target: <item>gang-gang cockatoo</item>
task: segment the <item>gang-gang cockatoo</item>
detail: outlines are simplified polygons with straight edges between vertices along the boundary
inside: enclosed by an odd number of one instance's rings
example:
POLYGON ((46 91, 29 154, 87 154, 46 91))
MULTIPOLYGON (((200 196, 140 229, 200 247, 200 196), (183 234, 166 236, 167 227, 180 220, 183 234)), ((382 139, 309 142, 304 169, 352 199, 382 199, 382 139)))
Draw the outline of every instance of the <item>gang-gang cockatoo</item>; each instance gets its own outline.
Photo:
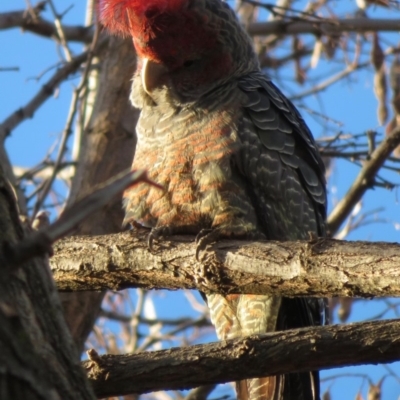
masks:
MULTIPOLYGON (((219 238, 231 238, 287 240, 307 239, 310 233, 319 237, 325 235, 326 197, 323 164, 310 131, 297 110, 261 70, 250 39, 227 4, 220 0, 100 0, 100 17, 103 24, 111 32, 131 37, 138 56, 138 66, 133 80, 131 103, 142 111, 137 126, 137 144, 133 168, 148 170, 150 178, 164 186, 164 192, 143 183, 130 189, 125 193, 126 222, 151 228, 150 240, 174 233, 198 234, 198 249, 219 238)), ((295 298, 291 299, 268 295, 228 295, 212 294, 206 296, 212 320, 220 340, 322 323, 323 303, 316 299, 295 298)), ((236 382, 239 400, 314 400, 319 398, 319 380, 317 371, 265 377, 260 369, 260 378, 236 382)))

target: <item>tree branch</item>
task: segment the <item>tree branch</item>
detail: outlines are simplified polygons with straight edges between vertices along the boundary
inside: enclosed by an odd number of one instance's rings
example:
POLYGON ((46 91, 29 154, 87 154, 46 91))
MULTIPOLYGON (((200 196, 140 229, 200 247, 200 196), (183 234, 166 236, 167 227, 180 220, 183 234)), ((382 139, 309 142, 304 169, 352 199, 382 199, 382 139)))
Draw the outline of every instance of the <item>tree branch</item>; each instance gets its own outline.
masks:
POLYGON ((186 389, 194 387, 257 377, 299 371, 305 371, 371 363, 386 363, 398 361, 400 352, 400 320, 387 320, 385 321, 307 328, 276 332, 221 342, 166 350, 125 355, 105 355, 100 357, 92 350, 88 352, 90 360, 82 362, 98 398, 108 397, 133 393, 144 393, 152 391, 186 389))
POLYGON ((51 78, 45 83, 34 97, 24 106, 15 111, 0 124, 0 141, 3 141, 15 127, 28 118, 32 118, 37 109, 53 94, 55 89, 71 74, 77 71, 86 60, 88 56, 89 52, 84 52, 72 59, 72 61, 65 64, 55 72, 51 78))
POLYGON ((360 33, 371 32, 398 31, 400 28, 400 19, 369 19, 365 18, 343 19, 331 19, 319 18, 314 20, 296 19, 298 20, 277 20, 266 22, 251 23, 248 27, 248 33, 252 36, 262 36, 268 34, 274 34, 278 33, 290 35, 291 34, 302 34, 329 35, 347 32, 356 32, 360 33))
POLYGON ((124 232, 126 233, 91 237, 69 237, 57 243, 54 248, 55 254, 50 261, 56 283, 60 291, 117 290, 132 287, 175 289, 196 289, 206 292, 263 294, 270 293, 292 297, 302 295, 319 297, 328 296, 349 296, 353 297, 400 296, 400 245, 391 243, 349 242, 327 239, 312 241, 250 243, 234 240, 217 242, 209 251, 203 253, 204 259, 200 262, 196 261, 194 237, 184 236, 162 241, 155 252, 149 251, 146 240, 147 233, 124 232))
MULTIPOLYGON (((262 36, 270 34, 303 34, 326 35, 336 34, 346 32, 357 32, 361 33, 370 32, 398 31, 400 26, 400 19, 369 19, 365 18, 339 19, 318 18, 311 20, 301 19, 297 19, 278 19, 266 22, 258 22, 249 24, 247 28, 248 32, 251 36, 262 36)), ((45 37, 58 37, 54 23, 45 20, 39 16, 41 9, 37 14, 36 18, 32 18, 32 16, 24 10, 4 13, 0 13, 0 30, 8 29, 18 27, 45 37)), ((62 27, 66 41, 74 41, 87 43, 91 42, 93 33, 91 29, 83 26, 73 26, 63 25, 62 27)))
MULTIPOLYGON (((35 399, 94 400, 94 395, 80 367, 79 355, 73 345, 71 336, 64 320, 58 294, 49 270, 48 262, 44 259, 29 260, 25 265, 25 269, 16 270, 7 263, 4 257, 4 251, 0 251, 0 399, 35 399)), ((23 239, 26 229, 20 224, 19 211, 15 202, 15 193, 0 167, 0 242, 12 244, 23 239)))
POLYGON ((328 229, 333 234, 339 229, 341 225, 350 213, 354 207, 361 199, 367 190, 374 187, 375 178, 381 168, 394 149, 400 144, 400 127, 397 127, 392 131, 372 153, 369 160, 365 162, 357 177, 344 197, 339 202, 331 213, 328 218, 328 229))
MULTIPOLYGON (((44 37, 50 37, 59 39, 57 30, 53 22, 47 21, 40 17, 40 12, 44 9, 37 6, 32 9, 34 16, 26 10, 19 10, 11 12, 0 13, 0 30, 10 29, 18 27, 44 37)), ((90 43, 93 35, 93 31, 91 27, 62 25, 62 27, 66 41, 73 41, 77 42, 90 43)))
POLYGON ((6 242, 2 243, 3 256, 10 267, 16 268, 20 266, 25 262, 37 256, 42 256, 52 252, 51 245, 57 240, 65 236, 72 231, 83 221, 110 202, 110 200, 129 186, 133 186, 141 182, 145 182, 160 189, 163 188, 156 183, 147 178, 147 171, 135 170, 130 170, 127 172, 122 172, 111 179, 98 186, 94 192, 78 201, 72 206, 63 212, 61 216, 52 224, 43 227, 17 243, 13 244, 6 242))

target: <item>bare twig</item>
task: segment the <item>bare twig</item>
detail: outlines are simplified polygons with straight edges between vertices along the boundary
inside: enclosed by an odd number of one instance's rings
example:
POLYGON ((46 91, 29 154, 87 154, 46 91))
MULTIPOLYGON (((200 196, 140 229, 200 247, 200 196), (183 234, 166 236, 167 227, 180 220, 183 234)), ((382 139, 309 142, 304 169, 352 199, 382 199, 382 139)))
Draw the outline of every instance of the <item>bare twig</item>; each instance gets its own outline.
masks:
MULTIPOLYGON (((42 180, 49 179, 51 175, 54 168, 54 162, 50 160, 46 159, 37 165, 33 167, 29 168, 13 165, 13 171, 18 183, 24 180, 29 181, 36 179, 42 180)), ((71 167, 75 167, 77 163, 73 162, 62 162, 58 167, 58 176, 62 179, 67 181, 71 179, 72 175, 72 171, 71 167)))
POLYGON ((139 324, 139 318, 143 311, 145 297, 148 292, 142 289, 137 289, 137 296, 138 296, 136 304, 136 308, 130 324, 131 332, 131 336, 129 341, 126 346, 129 352, 134 352, 137 350, 137 346, 139 338, 139 334, 138 330, 139 324))
MULTIPOLYGON (((30 9, 34 11, 34 15, 32 15, 32 11, 28 12, 25 10, 21 10, 10 12, 0 13, 0 30, 9 29, 19 27, 23 29, 39 35, 50 38, 58 38, 57 30, 53 22, 47 21, 40 17, 40 12, 43 10, 37 6, 46 2, 42 2, 30 9)), ((92 41, 93 33, 91 27, 62 25, 64 36, 66 41, 71 41, 89 43, 92 41)))
POLYGON ((186 396, 184 400, 207 400, 209 394, 214 390, 216 386, 215 384, 210 384, 212 385, 204 385, 194 389, 190 391, 190 393, 186 396))
POLYGON ((87 56, 86 63, 82 78, 79 86, 74 90, 66 125, 63 131, 61 141, 51 177, 46 182, 35 205, 34 209, 33 216, 40 210, 47 196, 58 173, 66 150, 67 142, 72 132, 72 125, 75 118, 81 93, 86 88, 87 80, 91 67, 91 63, 96 49, 99 36, 99 27, 97 24, 94 37, 90 47, 87 52, 87 56))
POLYGON ((328 228, 332 235, 335 234, 354 207, 360 200, 367 190, 374 187, 374 182, 378 172, 392 152, 400 143, 400 128, 395 128, 382 142, 374 151, 364 165, 347 193, 339 202, 328 217, 328 228))
POLYGON ((21 69, 18 67, 0 67, 0 72, 5 72, 18 71, 21 69))
POLYGON ((64 50, 65 56, 67 61, 70 62, 72 59, 72 55, 67 42, 66 37, 63 26, 62 26, 60 14, 58 14, 56 9, 52 0, 47 0, 47 4, 49 4, 50 8, 55 19, 54 20, 54 24, 56 28, 58 38, 64 50))
MULTIPOLYGON (((164 336, 170 337, 175 335, 180 332, 184 331, 191 327, 196 326, 203 326, 208 325, 206 320, 204 317, 200 317, 199 319, 193 320, 190 319, 177 326, 177 327, 165 333, 164 336)), ((158 342, 161 338, 157 336, 147 335, 146 337, 137 350, 139 352, 144 351, 154 344, 158 342)))
POLYGON ((314 86, 308 90, 302 92, 290 97, 292 101, 298 100, 317 93, 324 90, 330 86, 335 83, 354 72, 363 68, 369 67, 370 61, 360 64, 351 64, 347 66, 344 70, 330 77, 324 81, 314 86))
POLYGON ((42 256, 47 253, 52 253, 51 244, 70 232, 83 220, 91 214, 106 204, 117 194, 121 192, 127 187, 141 182, 145 182, 162 189, 158 184, 148 179, 146 172, 142 171, 131 171, 129 172, 123 172, 99 187, 90 195, 77 202, 63 213, 60 218, 44 230, 34 233, 29 237, 23 241, 14 245, 7 243, 3 244, 4 257, 7 263, 11 266, 18 266, 35 256, 42 256))
POLYGON ((275 4, 271 4, 250 0, 242 0, 243 2, 262 8, 266 9, 275 15, 279 17, 284 17, 286 16, 288 20, 294 20, 292 21, 299 20, 301 16, 304 19, 308 18, 312 21, 316 20, 317 21, 322 21, 326 22, 326 19, 315 14, 315 13, 299 10, 294 9, 291 7, 283 6, 275 4), (287 15, 289 11, 291 13, 288 17, 287 15), (293 13, 297 14, 295 17, 293 13))
POLYGON ((32 118, 37 109, 53 94, 55 89, 71 74, 77 71, 86 60, 88 56, 88 52, 85 52, 72 59, 72 61, 64 65, 46 82, 35 96, 24 106, 15 111, 0 124, 0 141, 4 141, 6 137, 10 134, 13 129, 26 119, 32 118))

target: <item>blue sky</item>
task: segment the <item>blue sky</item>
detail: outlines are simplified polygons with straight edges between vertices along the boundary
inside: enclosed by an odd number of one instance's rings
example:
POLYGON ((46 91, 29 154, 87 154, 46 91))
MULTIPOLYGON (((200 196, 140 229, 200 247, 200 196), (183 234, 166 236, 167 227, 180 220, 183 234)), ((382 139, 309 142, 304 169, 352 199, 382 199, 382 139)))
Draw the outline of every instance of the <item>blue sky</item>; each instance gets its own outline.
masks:
MULTIPOLYGON (((296 103, 316 137, 336 133, 340 130, 344 133, 361 133, 369 129, 376 129, 382 139, 384 130, 377 122, 376 112, 377 104, 373 91, 373 80, 372 67, 355 73, 316 96, 310 96, 302 103, 296 103), (309 110, 325 114, 332 120, 341 121, 343 125, 339 126, 331 122, 316 121, 309 110)), ((0 32, 0 68, 18 67, 20 71, 0 72, 0 122, 28 101, 52 75, 54 68, 43 74, 50 66, 55 66, 60 60, 56 44, 51 41, 17 29, 0 32)), ((72 87, 78 83, 75 79, 70 79, 62 85, 52 98, 47 101, 37 112, 33 118, 25 121, 16 128, 8 139, 6 145, 13 163, 20 166, 28 167, 40 162, 45 156, 49 148, 58 138, 63 128, 67 115, 72 87)), ((399 226, 400 222, 398 198, 398 188, 391 191, 379 188, 368 192, 363 201, 364 212, 384 208, 372 217, 386 222, 373 223, 357 230, 349 235, 348 239, 378 241, 398 242, 400 238, 399 226)), ((335 161, 333 176, 330 181, 330 208, 344 195, 359 171, 359 167, 347 161, 335 161)), ((191 308, 187 306, 180 293, 172 293, 161 296, 157 291, 154 295, 158 316, 176 317, 191 313, 191 308), (175 310, 172 316, 170 309, 175 310)), ((365 399, 367 385, 354 376, 337 382, 328 381, 326 385, 331 386, 333 399, 354 399, 358 390, 362 388, 365 399)), ((84 1, 67 2, 59 0, 54 2, 60 13, 74 4, 62 20, 67 24, 83 24, 85 5, 84 1)), ((378 314, 386 305, 381 301, 361 301, 356 303, 350 321, 360 321, 378 314)), ((337 373, 370 374, 376 382, 388 372, 381 366, 363 366, 323 372, 322 377, 328 377, 337 373)), ((293 82, 293 70, 292 65, 280 73, 277 84, 289 95, 301 92, 308 88, 307 84, 302 87, 293 82)), ((310 80, 332 71, 339 71, 342 67, 339 63, 321 59, 319 65, 307 75, 310 80)), ((400 384, 393 378, 387 378, 384 383, 384 399, 396 399, 400 394, 400 384)), ((331 8, 342 15, 354 12, 356 6, 352 1, 343 0, 331 3, 331 8)), ((1 0, 0 12, 15 10, 25 8, 25 0, 1 0)), ((383 17, 400 18, 400 12, 389 12, 370 9, 369 14, 374 17, 383 17)), ((383 40, 396 44, 399 39, 398 34, 382 35, 383 40)), ((398 175, 385 173, 385 177, 396 183, 400 182, 398 175)), ((400 363, 390 365, 400 376, 400 363)), ((72 49, 78 55, 82 46, 73 44, 72 49)), ((315 39, 308 35, 303 41, 310 43, 315 39)), ((47 11, 43 15, 51 20, 51 14, 47 11)), ((393 311, 384 317, 396 317, 393 311)), ((295 8, 301 8, 303 3, 298 2, 295 8)), ((283 47, 280 51, 284 54, 288 50, 283 47)), ((368 54, 363 54, 364 59, 368 59, 368 54)))

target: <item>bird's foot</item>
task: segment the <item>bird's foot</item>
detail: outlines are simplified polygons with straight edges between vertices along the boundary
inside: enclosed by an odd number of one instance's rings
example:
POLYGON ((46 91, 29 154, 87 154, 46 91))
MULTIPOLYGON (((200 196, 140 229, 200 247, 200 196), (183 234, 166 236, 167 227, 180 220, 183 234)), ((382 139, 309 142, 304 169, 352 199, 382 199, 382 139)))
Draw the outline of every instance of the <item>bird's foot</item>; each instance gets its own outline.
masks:
POLYGON ((253 230, 244 230, 242 226, 228 227, 220 226, 215 228, 207 229, 202 229, 197 235, 195 240, 197 244, 196 251, 196 260, 200 262, 199 257, 200 252, 204 250, 208 245, 216 242, 221 239, 225 238, 225 239, 229 238, 249 240, 265 240, 265 235, 259 231, 253 230))
POLYGON ((153 251, 153 244, 154 240, 157 240, 163 237, 167 237, 173 235, 174 231, 172 227, 168 225, 164 225, 166 226, 163 226, 152 228, 147 240, 148 248, 153 251))
POLYGON ((213 228, 215 229, 202 229, 197 235, 195 241, 197 245, 196 248, 196 260, 199 261, 199 255, 201 251, 206 249, 207 245, 208 245, 217 241, 217 240, 221 238, 221 232, 219 229, 213 228))

